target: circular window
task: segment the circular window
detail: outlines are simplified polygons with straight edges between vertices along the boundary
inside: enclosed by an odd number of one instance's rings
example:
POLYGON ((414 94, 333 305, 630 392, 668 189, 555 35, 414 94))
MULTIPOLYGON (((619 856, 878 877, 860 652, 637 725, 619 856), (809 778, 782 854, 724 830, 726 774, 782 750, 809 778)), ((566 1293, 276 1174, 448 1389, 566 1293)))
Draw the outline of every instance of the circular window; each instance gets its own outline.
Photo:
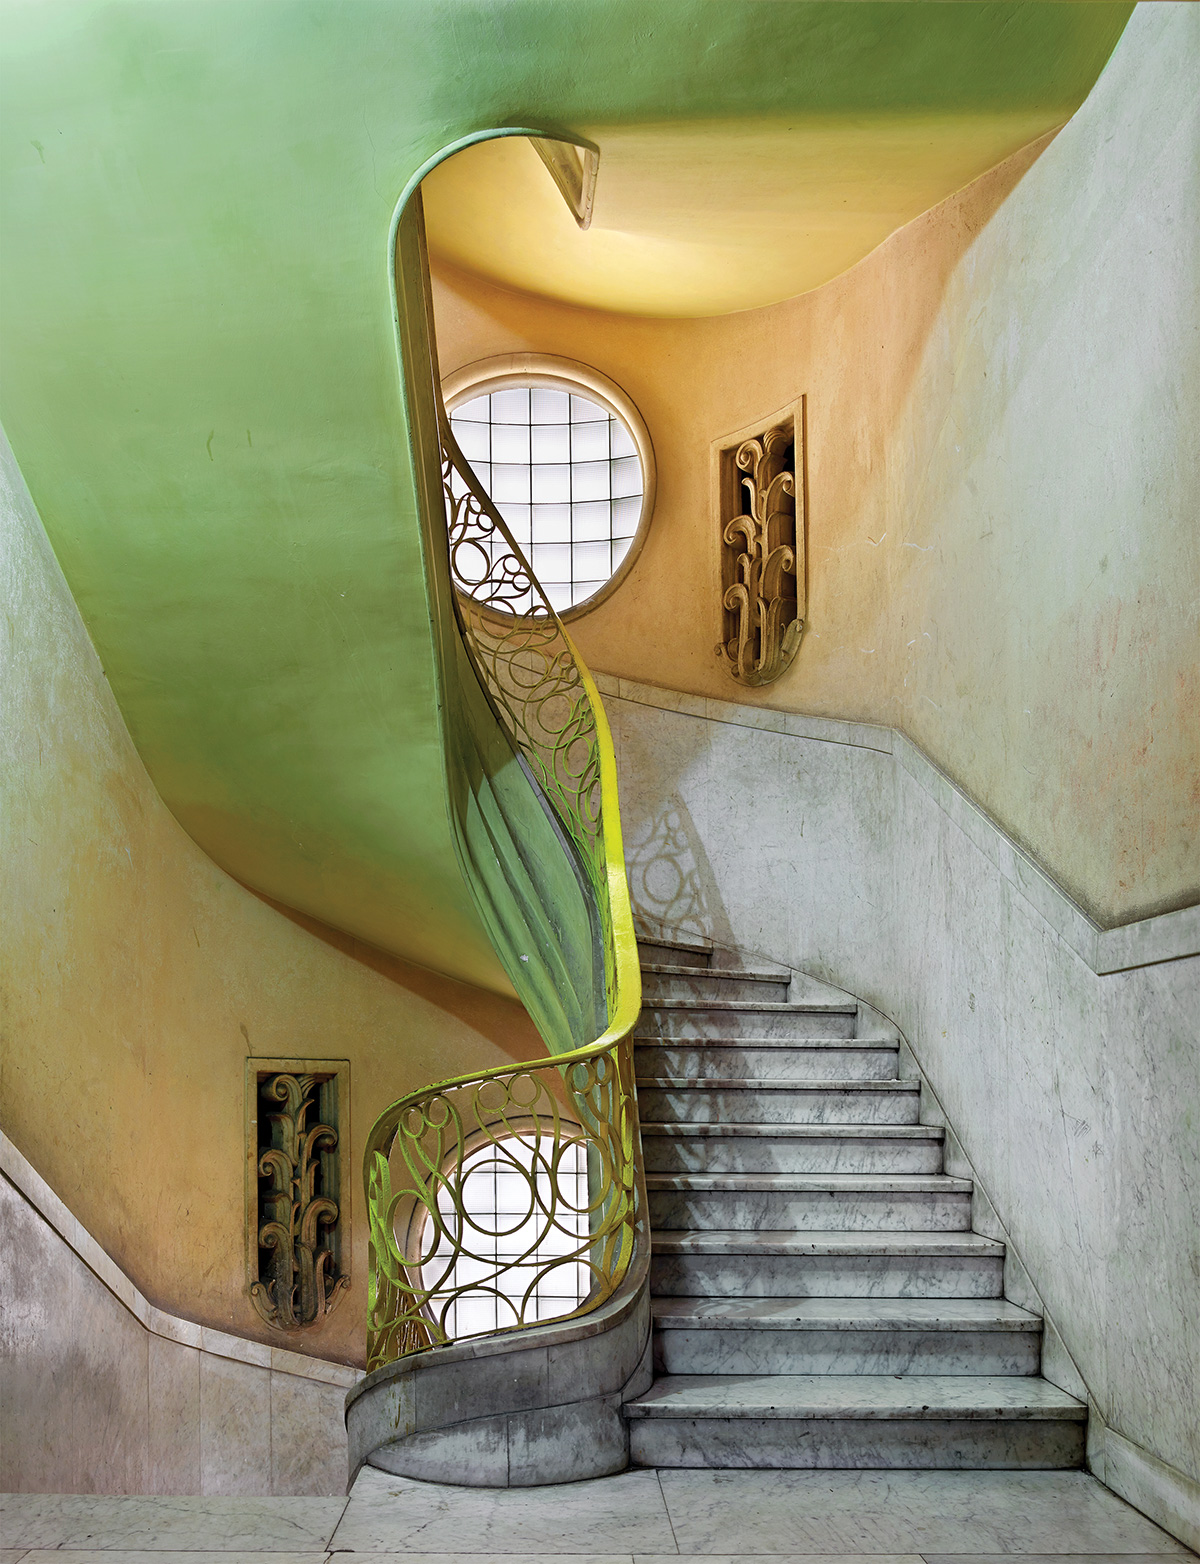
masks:
POLYGON ((640 547, 653 504, 655 461, 647 429, 629 398, 608 379, 580 363, 538 355, 515 355, 476 363, 447 378, 443 392, 453 434, 480 483, 504 519, 556 611, 565 616, 587 610, 611 592, 631 567, 640 547))

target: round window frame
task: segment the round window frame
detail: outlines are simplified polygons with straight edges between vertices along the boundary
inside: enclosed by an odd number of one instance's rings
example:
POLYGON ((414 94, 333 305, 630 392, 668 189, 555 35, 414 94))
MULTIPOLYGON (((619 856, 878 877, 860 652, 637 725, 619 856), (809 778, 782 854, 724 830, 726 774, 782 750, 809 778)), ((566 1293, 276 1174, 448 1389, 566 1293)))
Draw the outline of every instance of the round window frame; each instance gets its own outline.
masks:
POLYGON ((650 434, 642 415, 627 393, 608 377, 580 361, 544 354, 525 353, 497 356, 473 362, 444 377, 441 388, 443 402, 448 416, 467 399, 499 390, 536 387, 583 394, 602 405, 626 425, 634 441, 643 476, 642 506, 636 529, 623 561, 602 587, 581 601, 555 613, 564 622, 575 620, 597 608, 614 593, 630 573, 644 545, 653 513, 656 490, 656 463, 650 434))

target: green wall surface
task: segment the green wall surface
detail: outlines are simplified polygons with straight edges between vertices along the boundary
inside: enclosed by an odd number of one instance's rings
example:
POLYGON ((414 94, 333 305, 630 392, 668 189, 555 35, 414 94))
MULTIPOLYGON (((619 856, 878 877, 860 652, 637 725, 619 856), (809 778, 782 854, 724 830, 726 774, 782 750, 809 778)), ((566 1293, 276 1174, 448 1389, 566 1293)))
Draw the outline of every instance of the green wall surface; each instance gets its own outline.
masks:
POLYGON ((176 0, 129 4, 18 0, 4 8, 2 164, 4 276, 0 321, 0 416, 135 741, 162 796, 194 839, 236 877, 282 901, 409 959, 500 990, 509 986, 463 875, 446 802, 442 679, 425 551, 387 251, 397 204, 430 162, 465 138, 514 126, 549 129, 818 111, 862 115, 1060 105, 1064 119, 1081 103, 1119 36, 1130 5, 819 4, 698 0, 325 3, 176 0))

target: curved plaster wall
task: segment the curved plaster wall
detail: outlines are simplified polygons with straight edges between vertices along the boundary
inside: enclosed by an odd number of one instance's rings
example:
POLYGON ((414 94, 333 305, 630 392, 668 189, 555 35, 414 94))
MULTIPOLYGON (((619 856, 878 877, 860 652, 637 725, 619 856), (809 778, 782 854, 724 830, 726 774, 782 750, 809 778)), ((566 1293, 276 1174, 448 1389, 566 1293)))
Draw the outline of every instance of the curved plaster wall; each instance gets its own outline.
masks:
POLYGON ((217 863, 260 891, 391 952, 502 994, 513 992, 460 870, 460 843, 447 818, 443 672, 429 624, 445 630, 451 610, 426 572, 420 536, 429 457, 422 367, 398 346, 386 237, 401 194, 448 147, 490 130, 792 118, 1009 118, 1049 124, 1080 100, 1124 23, 1128 4, 950 6, 798 0, 746 6, 722 0, 506 0, 502 5, 446 0, 177 0, 159 5, 44 0, 5 7, 0 157, 5 247, 0 415, 144 762, 171 811, 217 863))
POLYGON ((648 320, 560 306, 443 268, 435 281, 439 347, 444 371, 496 352, 548 351, 590 362, 627 389, 649 422, 660 472, 656 514, 642 555, 622 588, 574 628, 592 667, 702 695, 898 726, 917 742, 1105 927, 1188 904, 1200 897, 1200 769, 1196 743, 1200 480, 1199 106, 1191 86, 1200 71, 1200 8, 1171 3, 1139 6, 1091 95, 1063 131, 1014 157, 896 235, 839 280, 773 308, 706 320, 648 320), (713 654, 719 628, 717 527, 710 501, 710 443, 770 415, 806 393, 809 439, 809 624, 795 664, 777 683, 755 691, 734 685, 713 654))
POLYGON ((545 1053, 528 1015, 516 1002, 435 975, 263 902, 210 861, 170 815, 145 772, 7 445, 0 448, 0 528, 4 609, 0 664, 6 716, 0 739, 0 804, 5 872, 0 975, 0 1125, 64 1203, 153 1304, 204 1325, 347 1363, 364 1361, 366 1236, 359 1172, 366 1132, 386 1103, 432 1080, 545 1053), (345 1058, 351 1062, 352 1289, 323 1326, 298 1334, 269 1331, 247 1297, 244 1252, 244 1061, 247 1056, 345 1058))

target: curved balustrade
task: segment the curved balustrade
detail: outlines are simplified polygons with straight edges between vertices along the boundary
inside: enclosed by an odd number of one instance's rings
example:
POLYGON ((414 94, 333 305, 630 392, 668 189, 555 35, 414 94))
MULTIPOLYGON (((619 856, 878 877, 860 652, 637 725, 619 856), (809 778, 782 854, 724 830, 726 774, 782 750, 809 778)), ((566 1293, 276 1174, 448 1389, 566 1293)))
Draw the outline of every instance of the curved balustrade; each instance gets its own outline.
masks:
MULTIPOLYGON (((597 1015, 600 1037, 542 1060, 482 1072, 413 1092, 387 1109, 369 1135, 364 1169, 370 1229, 369 1369, 469 1336, 492 1335, 588 1314, 612 1299, 645 1249, 645 1203, 630 1034, 641 1005, 640 974, 623 856, 611 735, 594 682, 518 547, 457 447, 437 398, 450 572, 458 630, 476 677, 532 788, 551 815, 562 851, 585 894, 597 957, 591 973, 567 1010, 579 1028, 589 1014, 597 1015), (493 1170, 523 1190, 508 1226, 473 1215, 467 1189, 476 1155, 487 1146, 493 1170), (586 1148, 586 1194, 581 1196, 564 1172, 580 1147, 586 1148), (547 1292, 563 1297, 560 1312, 546 1314, 547 1292), (488 1319, 470 1305, 488 1304, 488 1319)), ((512 972, 521 993, 521 969, 512 972)))

